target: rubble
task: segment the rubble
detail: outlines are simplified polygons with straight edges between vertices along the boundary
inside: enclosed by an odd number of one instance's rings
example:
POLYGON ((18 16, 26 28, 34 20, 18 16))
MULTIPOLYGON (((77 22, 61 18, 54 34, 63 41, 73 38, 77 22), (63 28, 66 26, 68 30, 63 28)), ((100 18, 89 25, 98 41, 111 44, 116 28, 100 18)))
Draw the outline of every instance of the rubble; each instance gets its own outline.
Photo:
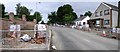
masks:
POLYGON ((45 39, 45 37, 40 37, 42 38, 36 38, 32 39, 34 40, 36 44, 41 44, 46 42, 45 39))
POLYGON ((2 39, 4 39, 0 42, 2 42, 2 48, 5 49, 3 48, 7 49, 5 48, 10 49, 12 48, 15 49, 23 48, 21 49, 28 48, 32 49, 34 45, 35 48, 33 49, 37 48, 38 49, 43 47, 44 48, 48 48, 48 41, 47 43, 48 39, 47 36, 50 36, 46 34, 48 34, 46 26, 43 24, 41 25, 40 25, 39 29, 41 30, 34 29, 36 30, 21 30, 21 28, 17 28, 20 30, 16 30, 17 27, 15 25, 11 25, 13 26, 9 29, 1 32, 6 34, 2 34, 2 39))
POLYGON ((32 40, 31 39, 30 35, 26 34, 25 34, 21 37, 20 38, 21 40, 25 42, 32 40))

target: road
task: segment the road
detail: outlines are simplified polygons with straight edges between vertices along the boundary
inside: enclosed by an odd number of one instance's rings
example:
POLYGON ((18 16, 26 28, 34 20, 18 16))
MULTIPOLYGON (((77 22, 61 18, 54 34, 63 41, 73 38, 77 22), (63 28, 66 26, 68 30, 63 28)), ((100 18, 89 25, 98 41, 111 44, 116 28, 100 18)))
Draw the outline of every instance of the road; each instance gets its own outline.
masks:
POLYGON ((53 45, 55 45, 58 51, 59 50, 118 50, 118 40, 112 39, 107 38, 96 35, 94 34, 96 33, 87 32, 74 29, 61 27, 52 27, 53 39, 53 45))

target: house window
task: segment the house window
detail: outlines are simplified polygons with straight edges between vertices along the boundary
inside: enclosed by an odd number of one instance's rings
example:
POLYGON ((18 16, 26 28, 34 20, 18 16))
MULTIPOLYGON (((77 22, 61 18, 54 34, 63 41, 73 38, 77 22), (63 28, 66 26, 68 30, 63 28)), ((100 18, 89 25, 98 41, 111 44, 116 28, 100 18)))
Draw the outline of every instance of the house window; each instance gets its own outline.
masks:
POLYGON ((109 25, 109 20, 104 20, 104 24, 107 25, 109 25))
POLYGON ((100 25, 100 20, 96 20, 96 25, 100 25))
POLYGON ((105 10, 104 11, 104 15, 109 15, 109 9, 105 10))
POLYGON ((98 17, 98 12, 95 12, 95 17, 98 17))
POLYGON ((101 10, 100 12, 100 16, 102 16, 103 12, 101 10))

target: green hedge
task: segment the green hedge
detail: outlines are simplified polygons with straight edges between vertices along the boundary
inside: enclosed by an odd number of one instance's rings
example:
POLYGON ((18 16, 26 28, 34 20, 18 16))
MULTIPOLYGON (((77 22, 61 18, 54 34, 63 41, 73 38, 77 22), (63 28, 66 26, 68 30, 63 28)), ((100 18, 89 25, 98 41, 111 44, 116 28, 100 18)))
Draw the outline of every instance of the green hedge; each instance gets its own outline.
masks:
POLYGON ((118 28, 120 28, 120 26, 115 27, 118 28))

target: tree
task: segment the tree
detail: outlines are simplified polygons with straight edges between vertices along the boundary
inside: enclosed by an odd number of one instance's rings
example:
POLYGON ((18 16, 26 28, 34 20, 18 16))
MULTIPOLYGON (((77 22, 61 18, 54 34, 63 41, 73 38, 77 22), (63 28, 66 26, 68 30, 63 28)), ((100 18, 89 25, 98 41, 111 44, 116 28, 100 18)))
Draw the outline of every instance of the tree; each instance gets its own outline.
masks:
POLYGON ((15 5, 17 6, 16 9, 16 15, 20 15, 20 10, 21 4, 19 3, 15 5))
POLYGON ((20 14, 19 14, 21 18, 24 13, 27 17, 30 15, 29 9, 27 7, 23 6, 21 6, 20 9, 20 14))
POLYGON ((33 19, 37 19, 32 15, 29 15, 29 18, 26 19, 29 21, 33 21, 33 19))
POLYGON ((29 9, 27 7, 23 6, 22 7, 20 3, 19 3, 15 5, 17 6, 16 9, 16 14, 20 17, 22 17, 23 14, 27 16, 27 18, 30 14, 29 9))
POLYGON ((74 16, 73 20, 77 19, 77 15, 74 11, 73 14, 73 18, 74 16))
POLYGON ((40 13, 36 11, 33 16, 33 19, 37 19, 37 24, 40 20, 41 22, 42 17, 40 13))
POLYGON ((64 20, 63 18, 64 22, 64 23, 69 24, 67 23, 72 23, 73 17, 75 17, 71 14, 73 13, 69 14, 65 14, 64 16, 64 20))
POLYGON ((49 22, 49 23, 53 23, 51 24, 56 23, 59 22, 56 20, 58 20, 56 12, 54 11, 55 12, 51 12, 51 14, 48 14, 49 22))
POLYGON ((5 6, 2 4, 0 4, 0 17, 4 18, 5 10, 5 6))
POLYGON ((60 19, 57 21, 59 22, 63 24, 67 23, 65 22, 70 23, 77 18, 77 16, 75 12, 73 12, 72 6, 68 4, 65 5, 61 6, 60 6, 57 11, 57 16, 58 18, 56 19, 60 19))
POLYGON ((89 17, 93 14, 89 11, 87 12, 85 12, 84 16, 89 16, 89 17))

